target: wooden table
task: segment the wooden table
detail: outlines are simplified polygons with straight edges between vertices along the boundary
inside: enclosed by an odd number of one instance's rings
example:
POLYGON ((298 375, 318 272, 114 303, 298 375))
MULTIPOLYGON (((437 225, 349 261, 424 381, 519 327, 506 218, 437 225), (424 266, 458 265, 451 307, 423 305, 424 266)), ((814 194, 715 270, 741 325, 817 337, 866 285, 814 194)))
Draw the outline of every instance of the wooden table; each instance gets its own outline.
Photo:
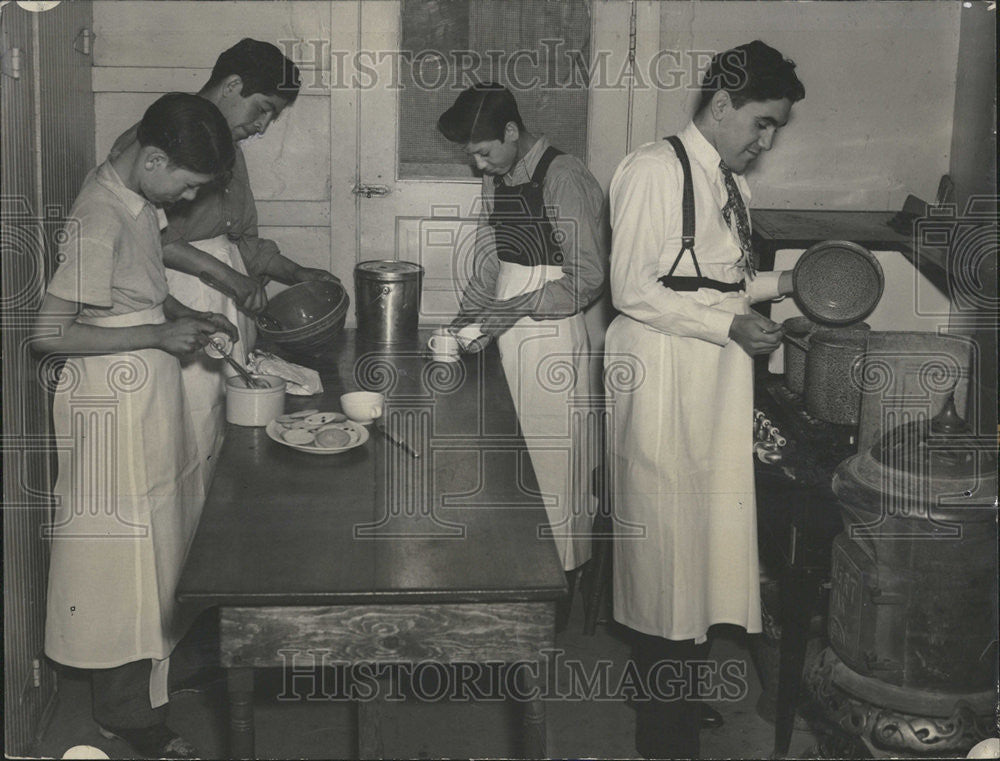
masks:
MULTIPOLYGON (((330 353, 331 360, 320 368, 325 390, 323 397, 287 397, 286 411, 307 408, 338 411, 341 392, 362 388, 386 393, 386 419, 422 455, 416 460, 372 429, 369 442, 336 456, 301 453, 270 440, 262 428, 229 427, 216 473, 178 591, 180 601, 220 606, 222 664, 228 671, 231 752, 234 757, 254 757, 253 684, 255 667, 435 663, 537 663, 554 643, 555 602, 568 592, 552 539, 541 534, 547 520, 495 348, 453 364, 431 363, 417 343, 388 350, 359 343, 353 331, 345 332, 330 353)), ((525 699, 525 753, 530 758, 546 756, 544 711, 532 668, 518 668, 521 699, 525 699)), ((359 702, 359 757, 382 757, 378 699, 359 702)))

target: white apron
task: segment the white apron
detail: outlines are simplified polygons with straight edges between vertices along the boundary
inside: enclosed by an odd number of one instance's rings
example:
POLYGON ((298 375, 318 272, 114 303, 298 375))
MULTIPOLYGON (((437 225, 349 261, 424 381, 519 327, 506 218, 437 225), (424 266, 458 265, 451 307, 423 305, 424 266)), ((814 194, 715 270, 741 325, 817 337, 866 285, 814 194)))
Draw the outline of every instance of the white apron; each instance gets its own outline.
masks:
MULTIPOLYGON (((148 658, 154 659, 151 687, 152 706, 166 702, 166 660, 197 611, 182 609, 175 602, 176 586, 204 504, 202 481, 181 388, 180 368, 176 358, 160 350, 148 349, 128 353, 70 358, 65 363, 53 402, 53 419, 59 454, 48 585, 45 653, 56 662, 79 668, 104 669, 148 658)), ((128 327, 165 321, 161 307, 118 316, 78 319, 82 322, 105 327, 128 327)))
MULTIPOLYGON (((542 528, 540 536, 553 536, 563 569, 572 571, 590 558, 592 525, 596 509, 596 501, 590 492, 590 474, 594 463, 593 450, 596 440, 590 402, 589 347, 583 316, 578 314, 566 319, 537 321, 525 316, 498 338, 498 347, 510 391, 549 519, 549 526, 542 528)), ((562 278, 562 268, 554 266, 529 267, 501 261, 497 287, 497 299, 505 299, 540 288, 546 281, 562 278)))
MULTIPOLYGON (((206 493, 211 482, 225 433, 225 380, 236 373, 223 359, 213 359, 203 352, 181 360, 183 383, 194 425, 194 434, 202 467, 206 493)), ((167 281, 170 294, 183 304, 193 309, 223 314, 238 328, 240 339, 232 348, 233 356, 245 366, 246 356, 255 345, 256 329, 253 320, 240 310, 232 299, 204 283, 196 276, 168 269, 167 281)), ((195 242, 191 244, 243 274, 247 274, 238 246, 223 234, 214 238, 195 242)))
MULTIPOLYGON (((703 641, 709 626, 723 622, 745 627, 749 633, 761 632, 752 440, 752 360, 735 341, 723 347, 703 340, 664 334, 621 314, 610 325, 606 340, 607 404, 611 418, 607 461, 613 469, 615 522, 614 561, 614 619, 640 632, 670 639, 703 641), (612 363, 631 362, 637 380, 628 391, 614 388, 612 363)), ((744 294, 734 294, 716 306, 740 315, 750 311, 744 294)))

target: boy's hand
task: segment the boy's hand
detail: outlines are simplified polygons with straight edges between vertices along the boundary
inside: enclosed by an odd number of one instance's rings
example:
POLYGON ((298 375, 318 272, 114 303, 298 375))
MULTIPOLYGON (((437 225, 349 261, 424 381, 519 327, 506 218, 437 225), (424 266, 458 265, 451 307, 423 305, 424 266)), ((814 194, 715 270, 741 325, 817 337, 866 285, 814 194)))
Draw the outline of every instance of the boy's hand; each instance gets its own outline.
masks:
POLYGON ((157 336, 157 348, 177 356, 185 356, 199 350, 209 342, 209 338, 215 327, 213 323, 201 317, 182 317, 156 326, 157 336))
POLYGON ((200 312, 197 316, 211 323, 215 328, 214 332, 222 332, 228 335, 235 344, 239 339, 238 328, 223 314, 211 312, 200 312))
POLYGON ((309 268, 298 266, 294 273, 294 282, 319 281, 341 283, 341 280, 328 271, 317 268, 309 268))

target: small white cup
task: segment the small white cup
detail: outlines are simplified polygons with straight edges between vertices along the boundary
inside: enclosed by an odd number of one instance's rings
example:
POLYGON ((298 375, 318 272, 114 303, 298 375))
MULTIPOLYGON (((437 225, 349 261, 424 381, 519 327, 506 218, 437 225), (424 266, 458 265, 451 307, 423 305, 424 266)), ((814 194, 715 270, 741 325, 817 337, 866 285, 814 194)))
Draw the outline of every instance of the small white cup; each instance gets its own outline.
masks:
POLYGON ((340 398, 342 410, 351 420, 360 424, 367 425, 383 414, 384 395, 376 392, 359 391, 343 394, 340 398))
POLYGON ((435 360, 447 362, 458 360, 460 345, 459 339, 446 328, 439 328, 429 338, 427 345, 435 360))

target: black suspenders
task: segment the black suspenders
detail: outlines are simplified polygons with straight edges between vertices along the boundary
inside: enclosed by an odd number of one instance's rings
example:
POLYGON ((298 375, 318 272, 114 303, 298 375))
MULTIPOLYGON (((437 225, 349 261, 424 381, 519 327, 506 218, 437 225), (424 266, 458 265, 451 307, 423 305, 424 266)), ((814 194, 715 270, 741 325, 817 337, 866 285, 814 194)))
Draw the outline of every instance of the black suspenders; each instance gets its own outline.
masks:
POLYGON ((682 167, 684 180, 682 199, 682 246, 670 269, 666 275, 657 279, 663 286, 676 291, 696 291, 701 288, 706 288, 726 292, 736 292, 745 289, 745 281, 729 283, 703 277, 695 252, 695 209, 693 185, 690 163, 682 143, 677 136, 670 136, 665 138, 672 146, 682 167), (672 275, 686 251, 690 254, 698 277, 674 276, 672 275))

